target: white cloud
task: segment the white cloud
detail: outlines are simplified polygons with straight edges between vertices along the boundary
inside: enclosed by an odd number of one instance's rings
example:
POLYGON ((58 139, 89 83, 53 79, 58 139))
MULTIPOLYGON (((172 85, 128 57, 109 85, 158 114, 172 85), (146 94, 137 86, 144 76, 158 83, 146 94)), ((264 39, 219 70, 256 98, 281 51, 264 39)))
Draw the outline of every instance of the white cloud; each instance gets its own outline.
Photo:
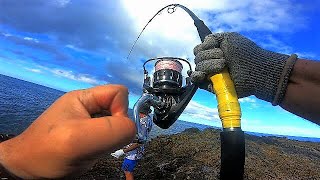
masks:
MULTIPOLYGON (((2 7, 3 20, 7 20, 5 14, 13 14, 4 24, 25 32, 31 32, 48 35, 58 42, 73 50, 91 53, 95 53, 102 49, 108 52, 102 55, 116 54, 118 56, 110 59, 119 66, 111 66, 106 73, 105 77, 129 84, 129 88, 141 87, 142 81, 142 75, 140 67, 142 58, 150 58, 160 56, 173 56, 193 59, 193 47, 200 42, 196 29, 193 24, 192 19, 179 7, 173 15, 165 12, 155 18, 146 29, 134 50, 131 61, 125 64, 121 61, 121 57, 126 57, 126 53, 142 28, 159 9, 171 3, 180 3, 189 8, 205 22, 213 32, 232 31, 239 31, 271 33, 290 33, 303 28, 308 24, 298 3, 287 0, 271 0, 267 1, 249 0, 234 1, 230 0, 183 0, 179 1, 169 0, 154 1, 146 0, 123 0, 120 6, 115 2, 102 0, 90 2, 90 6, 86 7, 87 13, 83 12, 83 1, 59 0, 49 1, 54 8, 37 3, 24 9, 25 4, 17 3, 11 7, 2 7)), ((197 120, 203 120, 220 123, 217 109, 209 108, 192 100, 183 113, 182 117, 197 120)), ((39 69, 28 69, 34 72, 49 72, 61 77, 81 82, 89 83, 93 85, 107 83, 100 80, 93 75, 79 73, 75 71, 66 70, 61 68, 51 69, 43 67, 39 69)), ((266 35, 264 41, 257 39, 263 47, 285 53, 293 53, 293 48, 270 35, 266 35)), ((240 99, 240 103, 249 103, 253 107, 257 104, 252 97, 240 99)), ((61 61, 51 62, 55 68, 61 66, 61 61)), ((37 39, 30 37, 24 37, 24 40, 37 42, 37 39)), ((297 53, 302 56, 315 56, 307 52, 297 53)), ((8 33, 1 33, 6 37, 13 36, 8 33)), ((80 62, 76 60, 73 65, 80 62)))
MULTIPOLYGON (((186 1, 155 1, 141 0, 135 1, 127 0, 123 0, 124 6, 128 13, 134 20, 132 25, 136 27, 136 31, 139 32, 152 16, 160 9, 166 5, 173 3, 181 3, 192 10, 215 32, 216 30, 233 31, 293 31, 302 28, 306 22, 302 15, 297 16, 301 10, 298 6, 287 0, 255 1, 257 0, 230 1, 232 0, 211 1, 207 0, 203 1, 192 0, 186 1), (298 23, 303 21, 305 23, 298 23), (290 13, 294 11, 295 13, 290 13)), ((174 14, 168 14, 165 10, 161 15, 156 17, 149 25, 143 35, 145 37, 149 33, 154 36, 152 37, 161 36, 165 39, 171 40, 173 39, 184 42, 188 42, 189 44, 198 42, 195 28, 191 19, 182 9, 178 8, 174 14)), ((149 41, 149 45, 155 44, 155 41, 149 41)))
MULTIPOLYGON (((216 121, 216 120, 220 121, 218 114, 218 110, 215 108, 210 108, 199 103, 195 101, 191 100, 187 106, 183 113, 185 118, 192 119, 197 120, 195 119, 203 120, 216 121)), ((182 117, 181 119, 183 120, 182 117)))
POLYGON ((36 73, 41 73, 43 72, 39 69, 31 68, 25 68, 26 70, 36 73))
POLYGON ((304 23, 296 23, 306 20, 301 16, 297 16, 290 12, 300 13, 301 9, 297 6, 291 2, 287 0, 281 0, 259 1, 255 0, 237 1, 235 4, 235 1, 227 0, 228 5, 232 7, 223 9, 216 15, 213 22, 216 22, 218 26, 220 25, 228 31, 264 31, 291 32, 304 27, 304 23))
POLYGON ((285 54, 291 54, 295 53, 296 54, 301 58, 307 58, 314 59, 318 57, 318 55, 314 53, 306 52, 301 52, 297 51, 297 52, 289 45, 271 35, 265 35, 267 36, 260 37, 256 39, 254 39, 255 42, 259 42, 259 45, 264 48, 270 50, 285 54))
POLYGON ((262 100, 258 100, 256 97, 252 96, 248 96, 250 97, 246 97, 239 99, 238 100, 240 104, 240 106, 244 107, 251 110, 254 109, 260 108, 261 106, 262 105, 257 102, 262 100))
POLYGON ((279 125, 275 126, 261 125, 258 124, 254 125, 250 125, 248 121, 248 125, 242 125, 243 128, 242 129, 246 131, 263 133, 270 134, 286 135, 293 136, 312 137, 320 138, 320 134, 319 129, 314 129, 299 127, 287 126, 279 125))
MULTIPOLYGON (((16 15, 7 20, 5 16, 1 16, 5 21, 3 23, 23 31, 49 35, 53 42, 64 44, 67 48, 86 53, 101 53, 105 56, 113 57, 114 62, 125 58, 138 34, 149 20, 160 8, 172 3, 180 3, 189 8, 205 22, 213 32, 230 31, 254 31, 273 32, 294 31, 302 27, 306 22, 301 23, 304 17, 298 5, 286 0, 272 0, 268 1, 246 0, 239 1, 225 0, 214 1, 210 0, 199 1, 195 0, 159 0, 155 1, 141 0, 103 1, 105 0, 90 1, 89 6, 85 7, 87 13, 83 13, 83 1, 53 0, 41 4, 34 2, 35 6, 25 7, 20 3, 14 3, 10 6, 0 8, 4 14, 11 14, 16 15), (66 8, 56 8, 57 6, 66 8)), ((141 64, 141 59, 163 56, 172 56, 193 59, 193 47, 200 42, 197 32, 189 15, 178 7, 175 13, 169 14, 165 11, 151 22, 142 35, 130 58, 130 68, 119 69, 120 73, 134 74, 141 64)), ((131 76, 120 79, 124 84, 133 85, 137 89, 141 87, 141 79, 131 76)), ((54 49, 50 46, 41 48, 57 55, 56 59, 61 60, 72 59, 68 56, 62 56, 60 49, 54 49)), ((61 66, 61 61, 49 62, 56 67, 61 66)), ((91 66, 91 60, 83 59, 84 65, 91 66)), ((103 63, 101 59, 94 59, 100 64, 109 65, 107 61, 103 63)), ((98 77, 104 78, 100 70, 99 73, 92 72, 98 77)), ((75 58, 68 63, 72 64, 79 63, 75 58)), ((106 72, 113 77, 117 77, 117 73, 106 72)), ((27 37, 23 40, 31 41, 33 37, 27 37)), ((33 44, 34 48, 40 48, 39 44, 33 44)))
POLYGON ((94 78, 87 74, 77 74, 71 71, 64 70, 60 69, 52 69, 51 72, 56 75, 62 77, 64 77, 69 79, 78 81, 88 83, 94 85, 105 84, 105 82, 101 82, 100 80, 94 78))
MULTIPOLYGON (((292 122, 291 124, 281 123, 279 122, 283 122, 283 119, 276 119, 272 120, 255 118, 242 118, 241 121, 241 126, 244 131, 256 132, 261 133, 280 135, 298 136, 307 137, 315 137, 320 138, 320 127, 310 122, 304 123, 304 126, 299 126, 298 124, 303 122, 300 121, 305 121, 300 118, 294 117, 287 117, 291 119, 286 121, 287 122, 292 122)), ((282 115, 282 117, 286 118, 286 116, 282 115)), ((264 117, 259 117, 262 118, 264 117)))
POLYGON ((257 100, 252 97, 245 97, 240 99, 239 98, 239 102, 243 102, 242 103, 244 102, 253 103, 257 102, 255 101, 257 100))
POLYGON ((12 36, 12 34, 8 33, 2 33, 3 36, 8 37, 12 36))
POLYGON ((306 52, 296 52, 296 54, 297 54, 299 58, 304 58, 315 59, 319 58, 319 55, 314 53, 306 52))
POLYGON ((108 83, 105 81, 100 80, 94 77, 87 74, 83 74, 74 72, 70 70, 58 69, 56 68, 52 69, 44 66, 38 65, 37 64, 38 69, 34 68, 24 68, 26 69, 35 72, 48 72, 53 74, 57 76, 73 80, 86 83, 93 85, 97 85, 106 84, 108 83))
POLYGON ((24 37, 23 39, 28 41, 32 41, 36 43, 40 42, 37 40, 37 39, 29 37, 24 37))
POLYGON ((51 2, 54 4, 52 5, 54 5, 61 8, 66 7, 70 2, 71 4, 71 0, 55 0, 51 2))
MULTIPOLYGON (((299 7, 287 0, 256 1, 256 0, 233 1, 229 0, 214 1, 210 0, 199 1, 195 0, 184 0, 178 1, 166 0, 158 1, 138 0, 134 1, 128 0, 123 0, 123 5, 129 17, 133 20, 131 25, 136 32, 136 37, 130 37, 129 42, 133 43, 138 34, 154 14, 163 7, 169 4, 175 3, 179 3, 189 8, 207 24, 213 32, 230 31, 240 31, 279 32, 293 32, 304 27, 307 23, 299 7)), ((141 59, 141 57, 151 58, 153 57, 170 56, 190 58, 192 66, 194 67, 193 58, 193 47, 200 43, 197 32, 189 15, 179 7, 173 14, 168 14, 165 10, 149 24, 138 41, 132 54, 130 60, 141 59)), ((264 47, 272 46, 276 47, 279 52, 292 53, 292 48, 270 36, 268 37, 271 42, 264 47)))

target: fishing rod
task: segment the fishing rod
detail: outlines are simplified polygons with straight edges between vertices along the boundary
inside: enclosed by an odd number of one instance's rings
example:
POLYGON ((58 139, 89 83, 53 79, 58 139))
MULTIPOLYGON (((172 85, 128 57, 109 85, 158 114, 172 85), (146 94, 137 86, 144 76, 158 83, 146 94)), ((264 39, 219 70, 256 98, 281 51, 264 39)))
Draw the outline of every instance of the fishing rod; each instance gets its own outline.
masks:
MULTIPOLYGON (((146 140, 141 129, 139 118, 139 110, 142 105, 147 104, 154 107, 154 111, 153 122, 160 127, 166 129, 170 127, 178 118, 192 98, 198 88, 198 84, 192 84, 189 77, 185 78, 186 85, 182 86, 183 77, 181 73, 183 68, 181 61, 187 63, 190 71, 192 71, 190 63, 185 59, 173 57, 162 57, 147 60, 143 65, 144 73, 143 95, 139 99, 134 106, 134 113, 138 134, 139 140, 146 140), (155 67, 155 71, 153 75, 153 79, 151 79, 145 67, 146 63, 156 60, 155 67)), ((214 75, 209 78, 213 85, 213 89, 217 97, 219 117, 221 119, 223 130, 220 134, 221 144, 221 158, 220 179, 243 179, 245 158, 245 144, 244 133, 241 128, 241 111, 234 85, 231 79, 227 67, 222 72, 214 75)), ((170 4, 159 10, 149 21, 142 30, 135 41, 128 55, 128 59, 133 49, 139 38, 150 22, 159 14, 166 9, 169 14, 175 13, 177 7, 182 8, 193 20, 202 43, 206 36, 212 33, 202 20, 197 17, 193 12, 184 6, 179 4, 170 4)))

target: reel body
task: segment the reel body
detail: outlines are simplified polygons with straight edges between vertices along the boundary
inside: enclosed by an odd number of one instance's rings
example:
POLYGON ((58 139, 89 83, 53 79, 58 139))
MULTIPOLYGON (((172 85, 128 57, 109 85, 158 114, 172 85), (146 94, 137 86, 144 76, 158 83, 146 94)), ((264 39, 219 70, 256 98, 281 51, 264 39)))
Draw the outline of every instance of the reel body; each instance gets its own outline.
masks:
POLYGON ((144 79, 143 90, 144 94, 150 94, 155 100, 151 100, 150 105, 154 107, 154 111, 153 122, 161 128, 166 129, 170 127, 178 118, 181 114, 193 96, 197 89, 197 87, 192 84, 189 77, 183 78, 182 73, 183 66, 180 61, 186 62, 191 70, 191 64, 186 60, 181 58, 169 57, 161 57, 147 60, 143 65, 144 71, 144 79), (144 65, 151 61, 156 61, 154 68, 153 78, 151 79, 144 65), (185 82, 185 86, 183 86, 183 82, 185 82))

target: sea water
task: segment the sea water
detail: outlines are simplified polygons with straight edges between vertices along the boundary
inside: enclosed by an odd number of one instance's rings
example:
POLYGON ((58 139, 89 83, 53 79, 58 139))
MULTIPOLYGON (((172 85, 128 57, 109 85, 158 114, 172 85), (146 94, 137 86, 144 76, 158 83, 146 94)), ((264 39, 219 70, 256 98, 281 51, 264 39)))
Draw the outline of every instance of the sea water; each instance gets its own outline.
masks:
MULTIPOLYGON (((40 85, 0 74, 0 133, 13 134, 19 134, 22 132, 58 98, 64 94, 65 92, 54 89, 40 85)), ((151 138, 164 134, 175 134, 183 131, 188 128, 197 128, 201 130, 210 127, 205 125, 178 120, 168 129, 162 129, 154 125, 151 134, 151 138)), ((297 137, 293 136, 286 136, 266 134, 259 133, 253 132, 245 132, 248 134, 258 136, 271 136, 284 137, 295 140, 304 141, 320 142, 320 138, 297 137)), ((133 118, 133 112, 130 108, 128 112, 130 118, 133 118)))
POLYGON ((36 84, 25 81, 18 79, 6 76, 0 74, 0 133, 6 133, 19 134, 24 130, 46 109, 58 98, 64 94, 64 92, 36 84))
MULTIPOLYGON (((0 133, 5 133, 18 134, 22 132, 40 115, 57 99, 65 93, 61 91, 47 87, 22 80, 6 76, 0 74, 0 133)), ((197 128, 202 130, 209 126, 199 124, 191 123, 183 121, 176 121, 176 123, 168 129, 159 129, 155 124, 150 136, 155 137, 161 134, 173 134, 178 133, 183 131, 187 128, 197 128)), ((129 109, 129 117, 133 117, 132 113, 132 109, 129 109)))

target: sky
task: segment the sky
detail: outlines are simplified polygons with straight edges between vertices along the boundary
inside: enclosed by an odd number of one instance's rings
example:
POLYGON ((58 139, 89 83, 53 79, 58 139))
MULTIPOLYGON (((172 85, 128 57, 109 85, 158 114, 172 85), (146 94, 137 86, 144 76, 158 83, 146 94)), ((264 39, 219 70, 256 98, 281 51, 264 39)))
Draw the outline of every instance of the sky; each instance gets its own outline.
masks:
MULTIPOLYGON (((155 18, 145 30, 128 59, 128 54, 133 43, 144 26, 159 9, 171 3, 179 3, 191 9, 214 32, 238 32, 252 40, 260 46, 269 50, 287 54, 297 53, 300 58, 320 60, 320 25, 319 21, 320 13, 317 8, 320 4, 319 0, 312 1, 272 0, 267 1, 255 0, 243 0, 239 1, 223 0, 184 0, 179 1, 169 0, 121 0, 115 1, 97 0, 93 1, 77 0, 0 0, 0 74, 6 75, 65 91, 81 89, 103 84, 123 84, 130 89, 129 104, 131 108, 141 94, 143 78, 142 64, 149 58, 168 56, 187 58, 195 68, 194 62, 193 47, 201 42, 192 20, 182 9, 177 9, 173 14, 169 14, 165 11, 155 18)), ((250 96, 239 100, 241 105, 242 115, 242 129, 246 131, 274 134, 310 137, 320 137, 320 127, 304 119, 285 111, 279 107, 250 96)), ((215 95, 199 89, 196 93, 179 119, 217 127, 221 127, 215 95)), ((152 73, 152 66, 148 66, 148 70, 152 73)), ((187 76, 185 67, 182 75, 187 76)))

